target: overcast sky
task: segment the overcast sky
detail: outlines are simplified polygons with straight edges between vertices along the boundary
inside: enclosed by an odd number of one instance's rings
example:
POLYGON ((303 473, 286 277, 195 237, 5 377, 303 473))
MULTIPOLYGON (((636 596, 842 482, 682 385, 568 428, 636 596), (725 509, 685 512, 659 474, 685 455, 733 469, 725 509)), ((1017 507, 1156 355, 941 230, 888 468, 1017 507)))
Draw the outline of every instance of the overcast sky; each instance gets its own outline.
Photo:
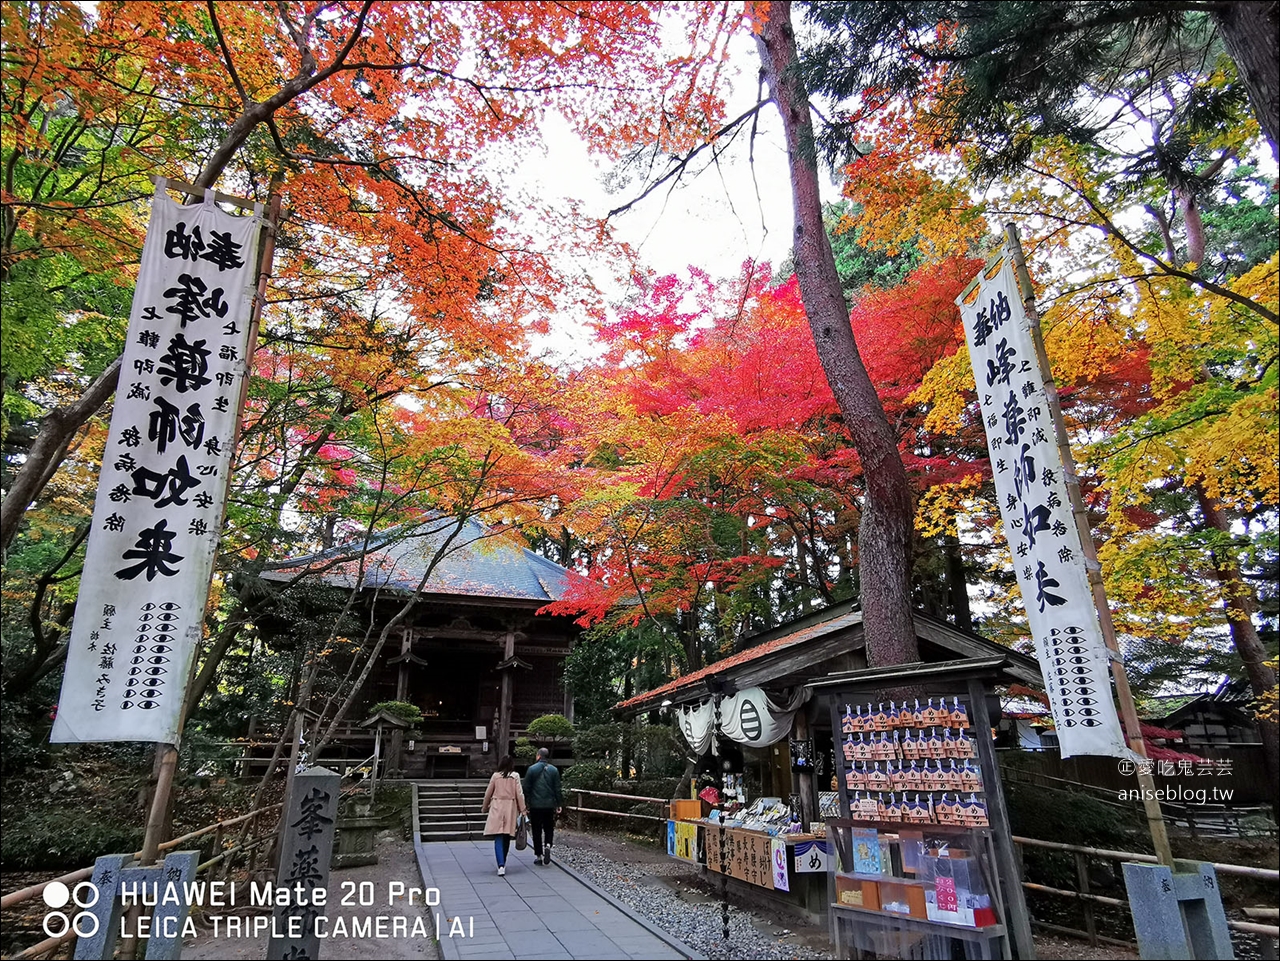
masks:
MULTIPOLYGON (((636 249, 645 267, 659 274, 682 273, 692 265, 717 278, 737 278, 746 258, 778 264, 789 256, 792 213, 791 192, 780 120, 773 105, 766 105, 759 115, 752 162, 748 160, 749 130, 743 130, 716 164, 708 165, 705 151, 673 191, 666 185, 613 219, 616 238, 636 249)), ((605 187, 610 162, 590 155, 585 145, 559 117, 545 123, 546 149, 540 154, 525 154, 513 183, 544 201, 575 200, 586 214, 600 216, 638 197, 644 186, 636 182, 611 194, 605 187)), ((725 114, 734 118, 750 108, 756 99, 757 56, 751 36, 743 30, 731 44, 731 84, 725 114)), ((565 360, 591 355, 581 320, 571 310, 552 320, 553 335, 542 342, 565 360)), ((624 301, 630 290, 612 283, 609 271, 581 264, 614 303, 624 301)), ((839 190, 824 176, 824 195, 835 200, 839 190)))

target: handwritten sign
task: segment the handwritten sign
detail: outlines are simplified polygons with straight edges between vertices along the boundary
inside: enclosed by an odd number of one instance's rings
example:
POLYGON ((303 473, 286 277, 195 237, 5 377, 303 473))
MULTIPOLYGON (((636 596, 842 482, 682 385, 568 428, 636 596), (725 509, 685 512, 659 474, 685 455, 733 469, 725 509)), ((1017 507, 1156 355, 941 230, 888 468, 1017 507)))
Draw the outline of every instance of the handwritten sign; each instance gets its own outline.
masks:
POLYGON ((183 207, 159 188, 153 199, 108 438, 105 447, 60 700, 50 741, 175 741, 193 655, 200 641, 213 562, 219 537, 242 386, 247 373, 247 342, 261 217, 228 215, 211 202, 183 207))
POLYGON ((774 885, 772 838, 766 834, 708 826, 705 829, 705 845, 708 870, 724 874, 750 884, 772 889, 774 885), (725 830, 725 856, 722 863, 719 833, 725 830))
POLYGON ((1040 370, 1027 316, 1022 305, 1011 256, 1006 252, 997 265, 988 266, 971 292, 957 299, 964 323, 1002 520, 1045 680, 1063 757, 1084 754, 1128 757, 1129 751, 1124 742, 1110 689, 1110 664, 1089 585, 1081 539, 1072 513, 1061 456, 1045 388, 1045 372, 1040 370))

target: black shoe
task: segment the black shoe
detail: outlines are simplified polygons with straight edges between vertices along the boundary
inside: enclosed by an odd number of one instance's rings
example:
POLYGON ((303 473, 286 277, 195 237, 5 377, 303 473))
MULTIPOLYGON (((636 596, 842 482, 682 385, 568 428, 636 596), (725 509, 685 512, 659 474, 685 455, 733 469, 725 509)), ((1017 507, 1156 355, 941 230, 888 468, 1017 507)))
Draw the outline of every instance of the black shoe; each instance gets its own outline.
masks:
POLYGON ((545 865, 549 866, 551 863, 551 846, 549 843, 546 847, 544 856, 542 862, 545 865))

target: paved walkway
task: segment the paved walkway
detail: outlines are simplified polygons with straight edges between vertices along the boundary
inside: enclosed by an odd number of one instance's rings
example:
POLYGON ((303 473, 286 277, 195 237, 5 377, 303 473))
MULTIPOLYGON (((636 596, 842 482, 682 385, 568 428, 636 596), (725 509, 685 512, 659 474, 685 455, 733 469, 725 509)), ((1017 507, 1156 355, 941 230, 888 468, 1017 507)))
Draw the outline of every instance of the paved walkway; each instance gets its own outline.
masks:
POLYGON ((695 952, 629 912, 616 900, 553 862, 549 867, 534 866, 532 848, 522 852, 511 849, 505 877, 497 877, 492 841, 454 841, 416 844, 418 859, 425 883, 440 890, 440 946, 446 961, 477 959, 665 959, 699 957, 695 952), (465 936, 447 935, 457 917, 465 936))

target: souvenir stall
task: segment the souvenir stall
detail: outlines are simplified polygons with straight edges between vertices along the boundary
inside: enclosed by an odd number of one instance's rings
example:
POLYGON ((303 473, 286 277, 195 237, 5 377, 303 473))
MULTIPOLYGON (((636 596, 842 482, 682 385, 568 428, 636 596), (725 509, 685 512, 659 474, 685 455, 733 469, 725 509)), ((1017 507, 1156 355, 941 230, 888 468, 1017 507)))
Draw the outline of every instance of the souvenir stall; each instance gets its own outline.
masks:
POLYGON ((832 677, 809 686, 826 700, 839 741, 836 752, 838 813, 825 821, 829 844, 829 919, 836 957, 946 958, 961 957, 1000 958, 1033 957, 1029 923, 1010 833, 991 732, 991 686, 1006 681, 1004 657, 933 664, 915 664, 832 677))
MULTIPOLYGON (((697 798, 672 801, 668 833, 668 854, 704 866, 708 871, 786 898, 795 906, 818 915, 825 897, 828 845, 825 832, 814 834, 803 822, 799 795, 750 797, 745 773, 730 760, 719 766, 713 762, 739 744, 767 760, 790 753, 789 738, 795 726, 795 719, 811 696, 803 687, 796 690, 790 700, 779 701, 758 687, 728 693, 720 686, 706 702, 682 706, 677 712, 677 725, 690 746, 700 755, 710 755, 716 776, 692 782, 697 798)), ((766 776, 757 774, 757 783, 763 783, 766 776)))
MULTIPOLYGON (((698 762, 699 774, 688 795, 672 801, 667 837, 669 854, 724 874, 731 886, 741 883, 777 899, 779 907, 814 917, 830 912, 826 873, 832 859, 827 822, 849 817, 842 713, 832 724, 825 699, 813 695, 831 678, 874 676, 866 667, 861 613, 844 603, 749 639, 745 648, 717 662, 622 702, 614 710, 621 719, 642 715, 673 722, 698 762)), ((1035 660, 920 613, 915 617, 921 657, 931 664, 999 662, 1001 683, 1040 684, 1040 673, 1035 660)), ((947 803, 969 783, 964 800, 978 794, 972 762, 966 783, 964 758, 946 756, 961 740, 955 728, 948 735, 939 724, 940 756, 919 753, 919 738, 914 734, 917 791, 924 802, 923 760, 935 785, 941 760, 949 787, 947 803), (951 779, 951 759, 956 760, 956 780, 951 779)), ((854 790, 867 794, 866 779, 879 783, 889 770, 871 756, 859 760, 854 790)), ((862 718, 879 703, 869 695, 856 702, 855 717, 862 718)), ((954 693, 964 704, 968 695, 958 688, 954 693)), ((900 805, 902 792, 888 788, 900 805)), ((898 781, 911 770, 909 760, 898 781)))

